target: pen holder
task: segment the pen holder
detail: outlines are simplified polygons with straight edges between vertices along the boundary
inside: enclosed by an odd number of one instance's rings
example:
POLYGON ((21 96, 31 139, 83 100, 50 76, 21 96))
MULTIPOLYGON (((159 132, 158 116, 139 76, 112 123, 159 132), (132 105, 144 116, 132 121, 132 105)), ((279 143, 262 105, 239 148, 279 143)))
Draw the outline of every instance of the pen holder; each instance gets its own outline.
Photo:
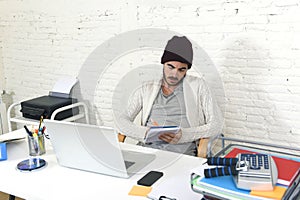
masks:
POLYGON ((42 155, 46 153, 45 146, 44 136, 42 133, 41 135, 35 136, 28 136, 29 153, 30 156, 37 156, 42 155))

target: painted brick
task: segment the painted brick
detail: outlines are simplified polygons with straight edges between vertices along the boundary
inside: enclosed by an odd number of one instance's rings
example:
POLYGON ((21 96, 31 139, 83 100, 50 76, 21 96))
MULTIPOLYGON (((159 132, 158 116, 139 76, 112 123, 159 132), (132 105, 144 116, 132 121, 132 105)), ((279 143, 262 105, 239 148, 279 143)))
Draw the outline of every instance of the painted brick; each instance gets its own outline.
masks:
MULTIPOLYGON (((76 77, 85 61, 94 49, 109 39, 123 32, 141 28, 160 28, 172 30, 186 35, 204 49, 216 67, 223 82, 225 97, 225 125, 224 132, 226 136, 270 142, 275 142, 279 144, 296 146, 300 141, 300 129, 299 125, 300 79, 300 6, 298 0, 278 0, 252 1, 248 0, 242 1, 228 0, 223 2, 215 0, 202 1, 190 0, 182 2, 177 0, 164 2, 158 1, 100 1, 93 0, 87 3, 77 0, 72 1, 72 5, 64 1, 54 2, 46 0, 48 6, 44 7, 45 3, 35 0, 27 2, 12 0, 1 0, 0 5, 0 78, 8 93, 13 93, 13 102, 29 98, 47 94, 57 80, 63 76, 69 76, 76 77), (285 134, 284 140, 278 141, 285 134)), ((161 51, 127 54, 111 63, 105 74, 99 77, 96 95, 91 93, 86 96, 95 95, 92 109, 96 109, 99 123, 113 126, 113 117, 110 109, 112 105, 111 100, 118 82, 130 71, 140 65, 159 63, 161 51)), ((219 100, 222 100, 222 94, 213 82, 211 86, 219 100)), ((108 49, 106 58, 117 53, 112 49, 108 49)), ((94 69, 88 69, 91 77, 96 75, 94 69)))

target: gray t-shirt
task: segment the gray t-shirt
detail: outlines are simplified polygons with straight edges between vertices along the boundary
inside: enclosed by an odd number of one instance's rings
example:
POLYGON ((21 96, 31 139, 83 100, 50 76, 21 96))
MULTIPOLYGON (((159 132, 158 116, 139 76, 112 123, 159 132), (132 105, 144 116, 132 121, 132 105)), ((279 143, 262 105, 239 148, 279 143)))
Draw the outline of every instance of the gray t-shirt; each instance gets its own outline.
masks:
POLYGON ((185 127, 185 128, 190 126, 186 116, 186 110, 184 100, 183 88, 183 84, 181 83, 174 91, 173 93, 168 96, 165 95, 161 88, 153 104, 149 117, 147 124, 147 126, 154 126, 154 120, 158 125, 163 126, 176 126, 185 127))
MULTIPOLYGON (((182 81, 171 95, 165 96, 161 88, 154 102, 147 122, 147 126, 153 126, 157 124, 161 126, 173 126, 173 125, 182 127, 186 128, 190 126, 186 116, 186 111, 184 99, 183 86, 182 81)), ((171 151, 179 153, 182 153, 190 155, 196 155, 196 146, 195 142, 176 144, 170 144, 163 141, 156 142, 145 144, 143 145, 154 148, 171 151)))

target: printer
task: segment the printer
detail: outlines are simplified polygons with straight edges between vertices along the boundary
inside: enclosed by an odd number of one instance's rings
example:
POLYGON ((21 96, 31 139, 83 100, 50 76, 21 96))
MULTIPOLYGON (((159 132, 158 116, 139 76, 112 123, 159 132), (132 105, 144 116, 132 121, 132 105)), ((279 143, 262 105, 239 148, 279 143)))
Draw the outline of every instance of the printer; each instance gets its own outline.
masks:
MULTIPOLYGON (((52 91, 49 92, 49 95, 46 95, 31 99, 21 102, 21 108, 22 116, 26 118, 34 119, 39 120, 42 115, 44 119, 49 119, 54 111, 59 108, 75 103, 77 103, 77 99, 71 97, 70 93, 73 86, 77 83, 78 79, 64 78, 58 81, 55 85, 52 91)), ((55 120, 62 120, 73 116, 79 114, 79 107, 74 107, 76 108, 71 108, 58 113, 55 117, 55 120)))

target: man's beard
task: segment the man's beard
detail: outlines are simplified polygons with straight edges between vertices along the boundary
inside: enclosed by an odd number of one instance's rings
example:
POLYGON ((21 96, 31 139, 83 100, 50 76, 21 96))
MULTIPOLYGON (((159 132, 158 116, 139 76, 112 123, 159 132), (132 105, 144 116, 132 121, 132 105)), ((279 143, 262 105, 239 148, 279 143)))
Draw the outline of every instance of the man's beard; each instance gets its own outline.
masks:
POLYGON ((186 74, 181 78, 183 79, 178 80, 178 78, 176 77, 170 77, 172 76, 166 77, 166 75, 164 71, 163 72, 163 78, 165 83, 169 86, 176 86, 180 84, 183 80, 186 75, 186 74), (168 79, 170 80, 170 79, 175 81, 177 82, 172 82, 174 83, 168 81, 168 79))

